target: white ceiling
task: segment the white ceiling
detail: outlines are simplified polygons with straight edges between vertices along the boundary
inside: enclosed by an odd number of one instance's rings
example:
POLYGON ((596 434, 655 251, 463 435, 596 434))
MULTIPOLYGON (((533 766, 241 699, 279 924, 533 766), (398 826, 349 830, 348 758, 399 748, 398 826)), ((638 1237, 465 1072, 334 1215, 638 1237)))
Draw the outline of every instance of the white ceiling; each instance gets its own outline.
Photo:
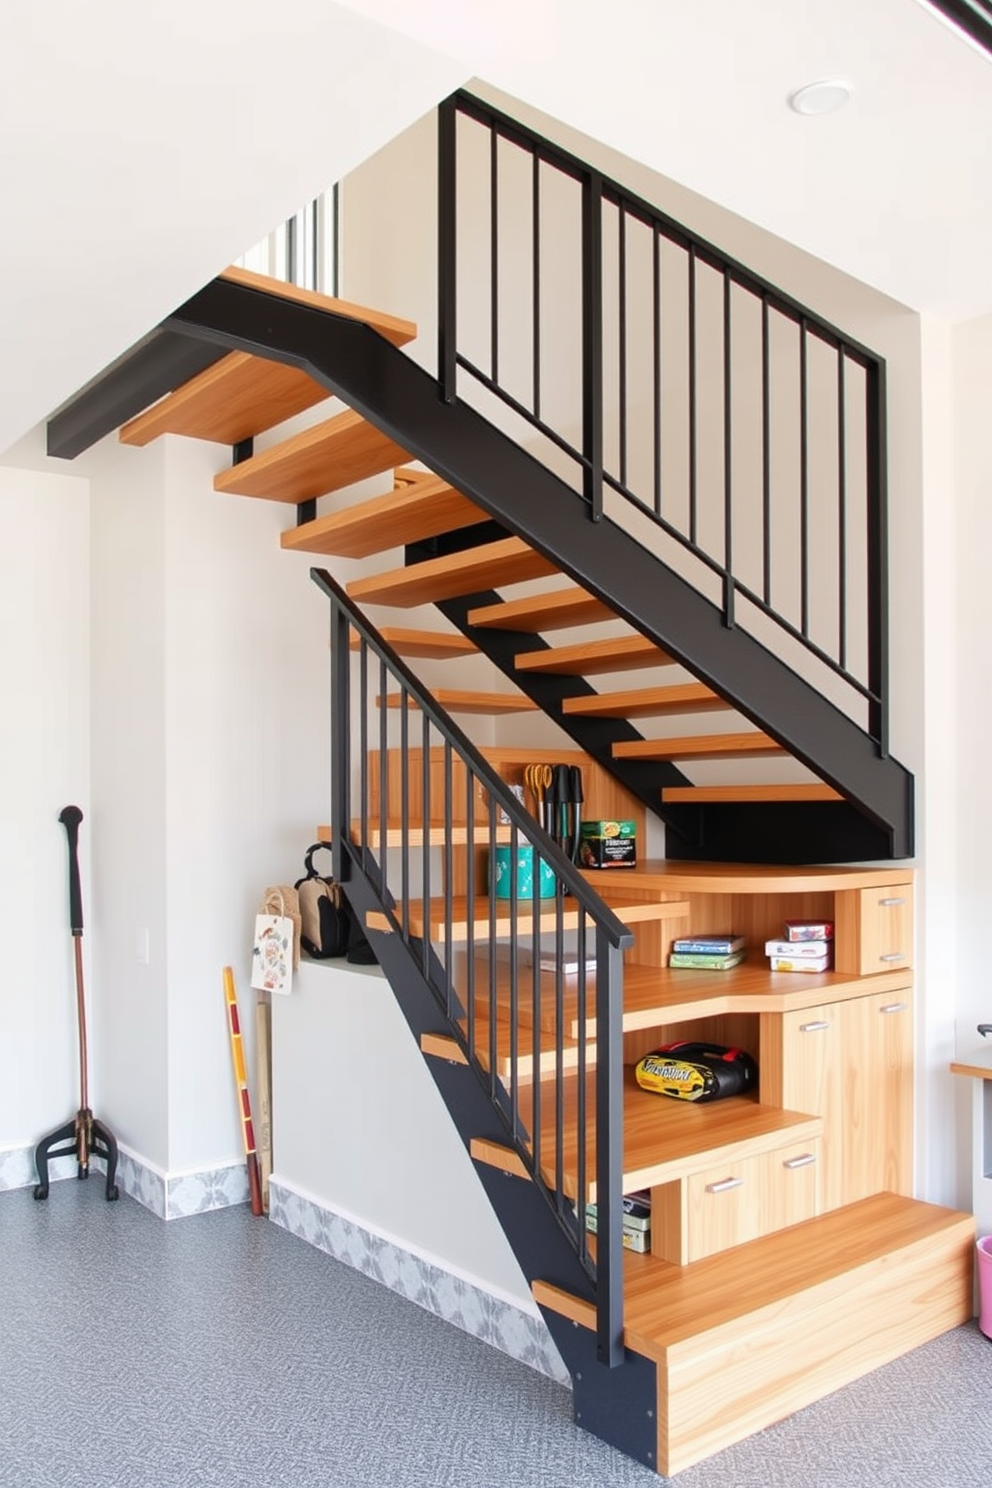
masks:
POLYGON ((992 61, 916 0, 515 0, 172 0, 46 0, 45 5, 0 5, 0 451, 6 448, 242 250, 473 75, 629 155, 916 309, 956 321, 992 310, 992 61), (787 94, 809 80, 840 75, 854 81, 854 100, 837 116, 801 119, 786 107, 787 94))

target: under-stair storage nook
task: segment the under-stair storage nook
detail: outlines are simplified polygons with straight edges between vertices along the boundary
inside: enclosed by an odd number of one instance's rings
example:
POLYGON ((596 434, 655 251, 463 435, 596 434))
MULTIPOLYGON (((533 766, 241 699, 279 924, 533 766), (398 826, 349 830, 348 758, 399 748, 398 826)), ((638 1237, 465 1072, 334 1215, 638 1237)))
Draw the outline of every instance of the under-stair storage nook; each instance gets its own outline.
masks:
MULTIPOLYGON (((136 447, 167 433, 231 444, 234 458, 214 489, 292 508, 282 547, 314 554, 330 613, 332 697, 329 839, 336 869, 572 1378, 576 1421, 664 1475, 678 1471, 972 1316, 972 1218, 913 1198, 913 956, 913 778, 889 752, 885 660, 884 366, 871 352, 616 184, 467 94, 440 110, 440 346, 436 376, 403 354, 413 323, 234 269, 222 273, 50 422, 49 452, 70 457, 115 427, 136 447), (494 246, 500 151, 522 151, 538 198, 549 170, 575 183, 582 250, 582 439, 546 424, 536 330, 531 400, 515 398, 498 382, 499 317, 493 308, 488 371, 458 344, 456 145, 474 129, 490 131, 494 246), (648 250, 647 324, 661 325, 662 284, 671 281, 686 342, 676 401, 688 411, 678 501, 666 496, 661 330, 654 344, 649 491, 634 490, 624 315, 612 350, 604 347, 605 262, 620 265, 635 238, 648 250), (657 1045, 686 1037, 743 1049, 757 1062, 757 1089, 709 1104, 669 1100, 638 1087, 632 1067, 657 1045), (548 785, 556 767, 577 773, 583 818, 635 823, 636 868, 583 870, 548 785), (790 918, 834 922, 832 970, 772 973, 762 950, 790 918), (563 748, 475 744, 471 718, 546 714, 572 742, 563 748), (750 477, 757 544, 749 570, 735 545, 735 433, 746 403, 755 419, 750 477), (727 971, 669 967, 674 939, 730 931, 745 937, 746 958, 727 971), (459 392, 468 377, 576 465, 572 483, 459 392), (797 606, 776 605, 778 483, 790 486, 797 606), (809 535, 818 459, 832 472, 831 563, 817 564, 809 535), (487 688, 425 686, 417 667, 472 658, 485 664, 487 688), (639 1254, 623 1247, 622 1199, 650 1191, 650 1249, 639 1254), (784 482, 771 445, 784 413, 783 386, 797 412, 793 477, 784 482), (697 767, 791 764, 793 775, 703 782, 697 767), (500 849, 533 870, 498 895, 491 866, 500 849), (817 629, 819 568, 835 572, 829 639, 817 629), (379 556, 382 568, 340 585, 332 560, 379 556), (717 375, 698 376, 704 317, 722 356, 717 375), (664 824, 665 858, 646 855, 648 815, 664 824), (348 488, 375 476, 391 489, 348 502, 348 488), (702 469, 703 427, 724 456, 702 469), (408 625, 405 611, 429 605, 437 623, 408 625), (303 414, 314 422, 280 439, 279 424, 303 414), (745 363, 751 398, 734 397, 745 363), (555 890, 541 897, 542 864, 555 890)), ((550 258, 534 236, 532 263, 550 258)))

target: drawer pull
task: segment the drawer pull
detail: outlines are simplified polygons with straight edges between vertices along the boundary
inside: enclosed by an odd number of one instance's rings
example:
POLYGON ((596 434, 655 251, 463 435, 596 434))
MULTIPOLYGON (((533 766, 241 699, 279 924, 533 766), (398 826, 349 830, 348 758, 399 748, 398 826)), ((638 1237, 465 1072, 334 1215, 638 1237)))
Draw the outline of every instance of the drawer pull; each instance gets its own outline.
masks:
POLYGON ((882 1014, 892 1014, 906 1010, 908 1003, 900 1001, 882 1006, 878 1011, 882 1014))
POLYGON ((880 907, 897 907, 903 905, 906 901, 904 897, 892 897, 888 898, 883 898, 879 900, 880 907))
POLYGON ((816 1159, 815 1154, 807 1153, 783 1161, 783 1167, 790 1170, 802 1168, 815 1163, 816 1159))
POLYGON ((897 952, 880 955, 879 960, 887 963, 898 961, 905 959, 905 953, 897 952))
POLYGON ((729 1177, 723 1180, 706 1185, 706 1193, 718 1194, 732 1190, 743 1186, 744 1179, 740 1177, 729 1177))
POLYGON ((820 1020, 800 1025, 800 1032, 805 1033, 829 1029, 830 1025, 829 1021, 820 1020))

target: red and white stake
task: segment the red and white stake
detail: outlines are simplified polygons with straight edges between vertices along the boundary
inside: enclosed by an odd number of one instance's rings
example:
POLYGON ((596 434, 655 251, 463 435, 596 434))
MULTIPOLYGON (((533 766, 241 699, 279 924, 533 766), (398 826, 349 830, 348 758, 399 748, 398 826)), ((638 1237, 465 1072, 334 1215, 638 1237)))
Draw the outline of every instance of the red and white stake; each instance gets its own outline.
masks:
POLYGON ((235 984, 232 967, 225 967, 223 972, 224 988, 227 1007, 233 1069, 237 1088, 242 1124, 242 1130, 252 1214, 260 1217, 263 1213, 262 1196, 258 1160, 256 1148, 235 984))

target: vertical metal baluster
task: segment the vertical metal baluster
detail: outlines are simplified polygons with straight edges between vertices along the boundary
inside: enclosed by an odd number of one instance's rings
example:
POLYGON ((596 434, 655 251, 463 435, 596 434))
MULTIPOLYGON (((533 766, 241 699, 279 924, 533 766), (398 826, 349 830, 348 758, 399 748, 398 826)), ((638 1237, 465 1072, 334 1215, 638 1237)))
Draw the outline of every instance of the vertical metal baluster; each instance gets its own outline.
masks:
POLYGON ((809 638, 809 524, 808 501, 808 340, 806 319, 802 318, 800 322, 800 538, 801 632, 804 638, 809 638))
POLYGON ((465 767, 466 795, 466 897, 468 909, 467 920, 466 967, 467 1038, 471 1059, 476 1059, 475 957, 475 920, 474 907, 476 891, 475 834, 474 812, 477 778, 471 767, 466 762, 465 767))
POLYGON ((868 568, 868 686, 872 696, 869 706, 869 732, 877 742, 882 758, 888 755, 888 688, 887 683, 888 629, 887 500, 886 404, 886 371, 884 362, 873 359, 866 364, 866 441, 868 520, 867 560, 868 568))
POLYGON ((769 306, 766 295, 762 295, 762 515, 763 537, 763 597, 766 604, 771 604, 771 484, 770 443, 771 435, 769 306))
POLYGON ((626 212, 621 204, 618 208, 618 256, 619 272, 618 295, 618 371, 620 484, 625 487, 627 483, 627 372, 626 281, 626 212))
MULTIPOLYGON (((521 1141, 521 1115, 519 1105, 519 1078, 518 1063, 519 1041, 519 971, 518 962, 519 940, 519 906, 517 865, 519 852, 519 835, 517 825, 513 822, 510 829, 509 920, 509 980, 510 1008, 509 1015, 510 1101, 512 1132, 515 1141, 521 1141)), ((496 1043, 494 1026, 492 1048, 495 1053, 496 1043)))
POLYGON ((498 151, 499 138, 496 128, 492 125, 490 133, 490 274, 491 278, 490 375, 495 384, 499 384, 499 329, 498 325, 499 303, 499 263, 498 212, 499 208, 498 151))
POLYGON ((583 433, 584 491, 592 520, 600 521, 603 510, 603 325, 602 248, 602 176, 590 170, 583 182, 582 321, 583 333, 583 433))
POLYGON ((385 659, 379 655, 379 748, 380 770, 379 835, 378 867, 380 885, 383 881, 385 862, 385 845, 387 834, 389 791, 388 713, 387 702, 388 674, 385 659))
POLYGON ((452 877, 454 861, 451 843, 453 818, 452 803, 452 747, 450 739, 445 739, 444 748, 444 845, 442 849, 443 865, 445 933, 444 957, 446 1009, 449 1020, 453 1020, 455 1003, 452 980, 453 936, 453 892, 452 877))
POLYGON ((542 1041, 540 988, 541 974, 540 970, 542 929, 541 924, 540 872, 537 863, 537 846, 531 842, 534 862, 531 946, 532 973, 531 980, 531 1015, 532 1021, 531 1044, 532 1073, 531 1078, 532 1104, 531 1130, 535 1171, 541 1173, 542 1112, 541 1107, 541 1045, 542 1041))
POLYGON ((408 943, 410 932, 410 824, 409 801, 409 696, 403 689, 400 724, 401 801, 401 915, 403 940, 408 943))
POLYGON ((653 321, 653 450, 654 472, 654 511, 659 517, 662 513, 662 388, 661 285, 660 269, 661 235, 656 228, 652 235, 653 321))
MULTIPOLYGON (((588 988, 583 969, 576 978, 578 1029, 578 1063, 576 1081, 576 1149, 577 1157, 576 1190, 577 1212, 581 1235, 586 1236, 586 1204, 590 1201, 588 1162, 588 1081, 589 1077, 587 1024, 588 1008, 588 988)), ((581 967, 583 962, 585 915, 580 909, 577 943, 581 967)), ((583 1245, 583 1253, 588 1254, 588 1239, 583 1245)), ((598 1121, 598 1113, 594 1111, 594 1119, 598 1121)))
POLYGON ((622 1214, 623 1162, 622 951, 610 945, 603 929, 596 927, 597 986, 596 991, 596 1112, 597 1134, 596 1164, 597 1218, 597 1355, 600 1362, 614 1368, 623 1362, 623 1281, 622 1214))
POLYGON ((439 105, 437 114, 438 122, 438 360, 437 373, 442 400, 447 403, 455 401, 457 377, 457 185, 456 152, 457 117, 455 99, 449 98, 439 105))
POLYGON ((565 1021, 563 960, 564 956, 564 937, 563 924, 564 900, 560 894, 556 894, 555 901, 554 953, 555 965, 555 1163, 555 1192, 556 1210, 560 1215, 565 1210, 563 1145, 564 1101, 564 1046, 563 1042, 565 1021))
POLYGON ((431 820, 430 753, 430 722, 425 712, 422 716, 422 821, 425 828, 422 841, 423 917, 422 952, 422 967, 424 976, 432 986, 430 955, 432 939, 431 886, 431 864, 428 826, 431 820))
POLYGON ((725 269, 723 277, 723 339, 724 385, 723 392, 724 410, 724 512, 725 532, 724 555, 724 623, 729 629, 735 625, 734 610, 735 593, 733 539, 733 437, 732 414, 732 303, 730 274, 725 269))
POLYGON ((496 875, 495 868, 496 823, 497 819, 495 802, 490 792, 487 797, 487 817, 489 850, 488 917, 489 1039, 489 1056, 488 1073, 490 1098, 495 1100, 497 1095, 496 1048, 496 1029, 498 1012, 497 955, 496 875))
MULTIPOLYGON (((359 705, 360 757, 359 769, 360 775, 361 822, 360 835, 360 859, 363 871, 368 874, 369 838, 369 759, 370 749, 368 733, 369 690, 368 671, 368 644, 365 637, 361 635, 359 653, 360 699, 359 705)), ((334 867, 334 875, 338 878, 338 869, 334 867)), ((385 787, 380 778, 380 791, 385 787)))
POLYGON ((697 338, 696 315, 696 257, 694 247, 690 244, 688 251, 688 403, 689 425, 689 542, 695 547, 697 540, 697 407, 697 338))
POLYGON ((336 298, 340 296, 340 266, 341 262, 340 241, 340 187, 337 183, 331 189, 332 241, 332 270, 331 295, 336 298))
POLYGON ((332 698, 331 809, 333 876, 341 883, 348 877, 347 862, 344 847, 349 822, 351 722, 350 711, 350 621, 338 603, 331 601, 331 692, 332 698))
POLYGON ((533 282, 532 289, 533 311, 533 410, 536 420, 541 417, 541 308, 540 279, 541 274, 540 229, 540 163, 536 150, 532 156, 532 266, 533 282))
POLYGON ((837 350, 838 396, 838 562, 839 566, 838 619, 838 660, 841 668, 847 670, 847 566, 846 557, 847 535, 847 498, 846 361, 844 346, 840 345, 837 350))

